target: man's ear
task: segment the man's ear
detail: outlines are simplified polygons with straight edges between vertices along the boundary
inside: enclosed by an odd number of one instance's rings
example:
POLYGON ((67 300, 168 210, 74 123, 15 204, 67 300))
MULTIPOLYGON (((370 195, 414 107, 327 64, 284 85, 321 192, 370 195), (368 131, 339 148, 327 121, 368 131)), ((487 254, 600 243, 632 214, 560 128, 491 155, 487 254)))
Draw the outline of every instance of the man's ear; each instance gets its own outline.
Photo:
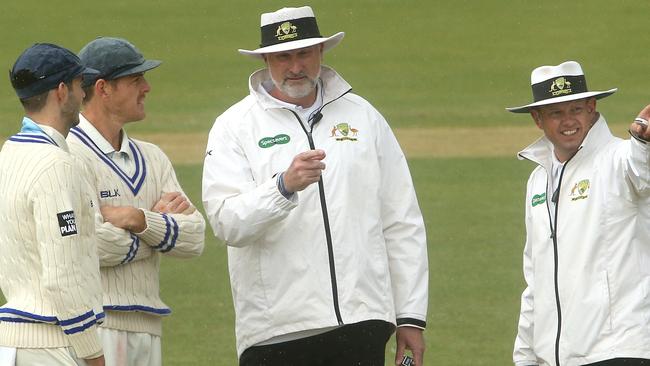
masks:
POLYGON ((94 88, 94 92, 96 96, 104 97, 110 95, 110 84, 104 79, 99 79, 95 80, 94 88))
POLYGON ((61 103, 65 101, 70 91, 68 87, 64 82, 60 82, 55 90, 55 94, 58 102, 61 103))

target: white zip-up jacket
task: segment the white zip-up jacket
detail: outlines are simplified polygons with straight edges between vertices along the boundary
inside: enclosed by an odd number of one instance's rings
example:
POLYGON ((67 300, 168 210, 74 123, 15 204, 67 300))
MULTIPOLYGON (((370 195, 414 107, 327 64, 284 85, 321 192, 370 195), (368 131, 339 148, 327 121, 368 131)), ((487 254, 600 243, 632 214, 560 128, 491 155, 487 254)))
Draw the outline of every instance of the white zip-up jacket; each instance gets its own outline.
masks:
POLYGON ((323 91, 322 119, 310 129, 303 126, 298 116, 264 93, 258 92, 261 83, 270 78, 267 70, 259 70, 250 76, 250 94, 218 117, 210 133, 203 173, 203 201, 208 219, 216 235, 228 245, 230 279, 236 315, 237 350, 239 355, 248 347, 279 335, 377 319, 400 325, 407 324, 424 328, 427 308, 428 266, 425 229, 405 157, 386 121, 367 101, 349 92, 351 87, 333 70, 323 66, 321 76, 323 91), (294 156, 311 148, 317 148, 326 151, 322 198, 316 183, 286 199, 277 189, 277 175, 288 168, 294 156))
POLYGON ((526 201, 526 243, 524 253, 524 273, 527 286, 522 295, 520 317, 514 352, 514 361, 517 366, 531 365, 577 366, 620 357, 650 358, 650 248, 649 221, 650 171, 648 145, 634 139, 624 140, 613 136, 602 115, 589 132, 576 155, 563 165, 557 194, 548 191, 551 184, 548 178, 553 154, 551 143, 544 137, 519 153, 520 159, 527 159, 539 164, 528 179, 526 201), (556 197, 556 212, 549 203, 552 197, 556 197), (556 225, 552 225, 551 214, 555 217, 556 225))

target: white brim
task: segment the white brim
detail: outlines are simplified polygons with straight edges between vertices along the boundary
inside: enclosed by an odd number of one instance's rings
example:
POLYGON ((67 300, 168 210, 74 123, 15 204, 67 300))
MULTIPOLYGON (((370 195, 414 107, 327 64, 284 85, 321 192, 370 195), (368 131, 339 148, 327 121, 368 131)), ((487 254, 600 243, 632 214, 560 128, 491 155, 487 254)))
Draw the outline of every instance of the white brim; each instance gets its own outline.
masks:
POLYGON ((279 52, 298 49, 308 47, 322 43, 324 46, 322 51, 326 51, 337 45, 343 38, 345 34, 344 32, 339 32, 330 37, 311 38, 288 42, 265 47, 259 48, 255 50, 250 50, 238 49, 239 53, 260 59, 263 58, 263 54, 279 52))
POLYGON ((505 109, 509 111, 515 113, 528 113, 530 110, 530 108, 540 106, 564 102, 574 100, 587 98, 594 97, 598 99, 604 98, 616 92, 618 88, 614 88, 606 91, 594 91, 562 96, 561 97, 551 98, 543 100, 523 106, 517 107, 510 107, 505 109))

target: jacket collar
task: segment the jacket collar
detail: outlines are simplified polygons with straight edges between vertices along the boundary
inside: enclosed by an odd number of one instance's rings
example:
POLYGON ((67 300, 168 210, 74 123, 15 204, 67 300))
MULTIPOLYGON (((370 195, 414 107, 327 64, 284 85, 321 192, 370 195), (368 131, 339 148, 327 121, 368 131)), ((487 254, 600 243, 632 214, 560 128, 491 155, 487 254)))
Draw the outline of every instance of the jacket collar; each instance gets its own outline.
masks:
MULTIPOLYGON (((605 119, 601 113, 598 119, 594 124, 587 134, 574 158, 578 159, 582 156, 591 154, 601 148, 613 137, 605 119)), ((518 153, 519 160, 530 160, 544 167, 549 172, 552 164, 553 144, 544 136, 543 136, 518 153)))
MULTIPOLYGON (((323 106, 351 90, 351 86, 335 71, 330 67, 322 65, 320 78, 324 89, 323 98, 323 106)), ((267 68, 255 71, 249 78, 249 87, 250 95, 253 96, 264 109, 283 108, 284 106, 275 99, 266 93, 261 93, 258 88, 263 88, 263 83, 272 79, 267 68)))

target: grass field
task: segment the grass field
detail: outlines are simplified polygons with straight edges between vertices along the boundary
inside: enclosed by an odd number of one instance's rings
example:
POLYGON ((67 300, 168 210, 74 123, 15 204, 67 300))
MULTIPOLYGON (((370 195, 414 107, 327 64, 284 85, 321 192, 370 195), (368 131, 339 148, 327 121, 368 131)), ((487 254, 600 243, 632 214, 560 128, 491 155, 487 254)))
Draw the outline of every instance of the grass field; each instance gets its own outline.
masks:
MULTIPOLYGON (((359 94, 371 101, 392 123, 409 160, 427 227, 430 264, 430 299, 426 365, 509 365, 523 282, 520 269, 523 243, 523 203, 525 179, 533 166, 516 160, 513 155, 539 135, 528 117, 504 112, 504 107, 526 104, 530 99, 529 75, 533 67, 575 59, 583 64, 591 90, 619 87, 619 92, 598 104, 620 137, 625 135, 625 126, 649 100, 647 51, 650 35, 646 28, 650 3, 644 0, 609 1, 457 0, 453 1, 395 0, 312 0, 323 35, 346 31, 344 42, 325 55, 325 62, 341 73, 359 94)), ((138 46, 148 58, 163 60, 163 66, 146 75, 153 88, 147 100, 148 118, 129 127, 129 133, 161 144, 175 163, 178 177, 193 202, 200 204, 201 160, 207 133, 215 117, 247 93, 246 77, 262 63, 237 54, 236 48, 255 48, 259 41, 259 13, 287 6, 300 6, 306 3, 292 1, 136 0, 132 1, 28 0, 3 2, 0 28, 0 66, 8 71, 21 50, 35 42, 55 42, 76 51, 99 35, 126 37, 138 46)), ((162 268, 162 296, 175 312, 165 323, 163 342, 165 365, 235 365, 234 320, 227 270, 225 247, 216 241, 208 229, 204 256, 190 261, 164 260, 162 268)), ((16 132, 22 112, 6 78, 0 85, 0 137, 16 132)), ((395 352, 392 339, 386 354, 395 352)))

